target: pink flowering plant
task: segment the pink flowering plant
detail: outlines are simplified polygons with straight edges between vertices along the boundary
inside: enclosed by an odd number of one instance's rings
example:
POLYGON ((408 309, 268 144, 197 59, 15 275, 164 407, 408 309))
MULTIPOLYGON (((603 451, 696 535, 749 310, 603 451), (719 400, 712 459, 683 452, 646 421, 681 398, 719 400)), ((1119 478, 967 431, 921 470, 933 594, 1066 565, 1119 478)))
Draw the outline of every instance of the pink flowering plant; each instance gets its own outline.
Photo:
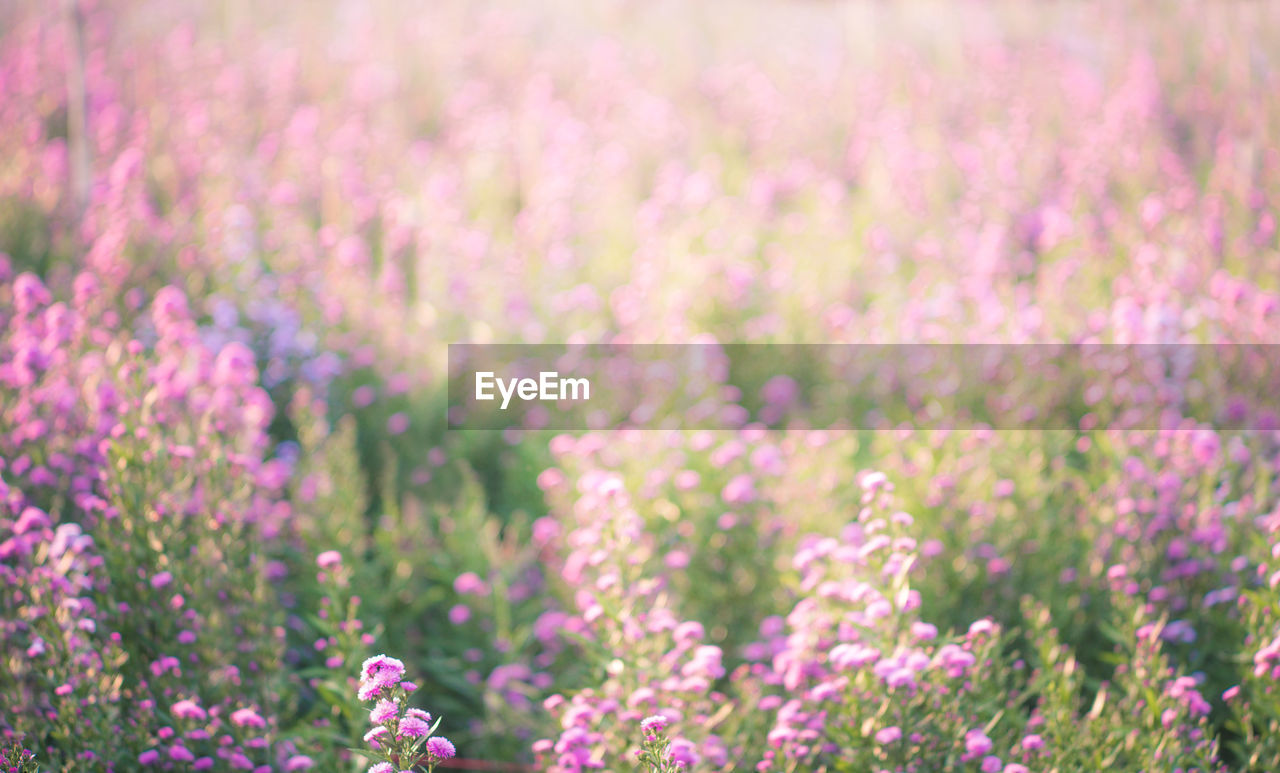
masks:
POLYGON ((688 769, 690 763, 697 758, 685 746, 687 742, 680 746, 668 740, 664 734, 668 721, 663 715, 653 715, 640 721, 640 730, 643 735, 643 740, 636 756, 645 773, 673 773, 688 769))
POLYGON ((433 719, 427 711, 408 706, 408 696, 419 688, 415 684, 403 679, 405 671, 403 662, 385 655, 378 655, 364 661, 361 667, 358 696, 361 701, 375 703, 368 716, 373 726, 364 736, 364 741, 373 749, 373 758, 381 760, 369 767, 369 773, 392 773, 396 771, 411 771, 420 766, 432 772, 439 763, 456 756, 456 749, 448 739, 434 734, 442 718, 433 719))
POLYGON ((10 742, 0 748, 0 770, 16 773, 37 773, 39 769, 35 753, 22 744, 14 742, 10 742))

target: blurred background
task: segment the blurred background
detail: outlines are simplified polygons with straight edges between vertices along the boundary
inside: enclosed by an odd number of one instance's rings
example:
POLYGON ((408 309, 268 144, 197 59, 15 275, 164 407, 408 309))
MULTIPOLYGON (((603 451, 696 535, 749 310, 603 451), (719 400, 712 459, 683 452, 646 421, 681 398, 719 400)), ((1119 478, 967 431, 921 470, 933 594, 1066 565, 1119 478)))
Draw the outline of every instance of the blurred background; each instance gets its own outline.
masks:
MULTIPOLYGON (((269 743, 236 739, 256 766, 308 755, 323 769, 348 769, 365 720, 351 689, 360 658, 382 651, 402 657, 464 757, 554 766, 530 747, 564 729, 543 699, 601 687, 626 652, 576 648, 609 640, 588 619, 571 557, 601 474, 625 480, 648 529, 633 563, 665 578, 679 620, 700 620, 729 667, 772 662, 761 623, 788 615, 799 592, 790 559, 805 532, 838 533, 858 496, 838 488, 871 467, 886 472, 928 549, 920 613, 945 632, 987 615, 1014 631, 1034 618, 1022 597, 1038 599, 1088 674, 1074 699, 1088 704, 1131 653, 1139 613, 1185 621, 1166 654, 1179 674, 1195 673, 1214 706, 1191 757, 1263 771, 1272 763, 1251 739, 1279 715, 1274 694, 1242 720, 1218 696, 1241 679, 1275 620, 1205 593, 1260 584, 1271 544, 1252 518, 1272 512, 1277 439, 1270 433, 1113 433, 838 433, 821 440, 738 431, 615 436, 446 431, 447 343, 1279 343, 1280 2, 869 2, 321 1, 0 0, 0 251, 6 372, 0 414, 14 519, 29 506, 96 536, 95 626, 125 635, 88 680, 71 654, 49 667, 32 660, 31 594, 11 597, 3 728, 64 769, 99 770, 81 742, 128 770, 176 719, 153 708, 199 692, 230 711, 249 702, 269 717, 269 743), (128 634, 170 604, 129 574, 136 565, 153 579, 183 551, 207 557, 186 581, 251 588, 269 654, 247 653, 241 673, 277 661, 242 689, 202 664, 162 678, 153 666, 168 650, 128 634), (224 477, 128 478, 157 455, 215 435, 210 447, 249 458, 245 480, 227 472, 226 500, 255 515, 236 550, 138 524, 129 541, 66 490, 72 478, 122 512, 173 495, 167 513, 211 507, 224 477), (82 742, 47 715, 52 691, 64 682, 119 708, 82 742), (74 309, 77 333, 51 338, 27 310, 55 303, 74 309), (114 657, 138 687, 94 683, 114 657), (1200 515, 1149 520, 1148 499, 1173 513, 1194 502, 1200 515), (29 379, 17 364, 34 340, 47 341, 29 379), (228 392, 205 403, 186 397, 226 376, 228 392), (172 398, 182 433, 148 411, 172 398), (124 397, 106 422, 99 378, 124 397), (315 556, 331 549, 344 560, 316 576, 315 556), (55 376, 67 404, 36 395, 55 376), (188 367, 197 375, 178 391, 165 385, 188 367), (1127 565, 1133 593, 1107 572, 1127 565)), ((722 727, 698 748, 708 769, 746 769, 757 750, 722 727)), ((768 398, 769 373, 744 374, 721 397, 727 405, 768 398)), ((207 623, 214 652, 250 637, 233 617, 207 623)), ((596 748, 630 748, 603 729, 596 748)), ((16 567, 11 588, 35 587, 16 567)))

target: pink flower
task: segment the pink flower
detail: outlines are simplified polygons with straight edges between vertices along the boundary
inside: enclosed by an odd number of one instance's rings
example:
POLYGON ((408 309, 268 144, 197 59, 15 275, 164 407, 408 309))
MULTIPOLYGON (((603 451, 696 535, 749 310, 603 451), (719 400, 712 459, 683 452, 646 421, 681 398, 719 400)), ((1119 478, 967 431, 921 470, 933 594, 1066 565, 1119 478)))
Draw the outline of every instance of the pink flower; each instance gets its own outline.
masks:
POLYGON ((404 674, 405 670, 403 662, 397 659, 382 654, 369 658, 363 662, 361 670, 361 682, 366 685, 377 685, 381 687, 389 687, 398 684, 404 674))
POLYGON ((340 565, 342 560, 341 554, 335 550, 330 550, 322 552, 318 555, 316 560, 319 567, 326 570, 331 569, 340 565))
POLYGON ((876 742, 882 745, 887 745, 898 741, 902 736, 901 729, 895 726, 891 726, 882 729, 875 734, 875 738, 876 742))
POLYGON ((975 756, 984 755, 991 751, 993 745, 991 740, 982 730, 974 728, 967 732, 965 736, 965 747, 967 752, 971 755, 975 756))
POLYGON ((741 474, 731 479, 724 487, 721 494, 723 501, 732 504, 742 504, 754 501, 758 497, 753 480, 748 474, 741 474))
POLYGON ((919 641, 926 641, 931 640, 937 637, 938 633, 936 626, 928 623, 918 621, 911 624, 911 631, 914 638, 919 641))
POLYGON ((686 767, 691 767, 697 764, 700 759, 699 755, 695 752, 696 747, 691 741, 681 738, 677 738, 671 742, 668 752, 672 761, 678 765, 682 765, 686 767))
POLYGON ((256 381, 257 377, 256 359, 251 349, 242 343, 238 342, 230 342, 217 355, 214 366, 214 379, 217 383, 240 386, 249 385, 256 381))
POLYGON ((456 753, 455 746, 446 738, 440 736, 436 736, 429 739, 426 743, 425 749, 431 760, 436 761, 448 759, 454 757, 456 753))
POLYGON ((432 721, 432 717, 430 713, 418 708, 410 708, 406 711, 407 716, 413 717, 419 719, 424 722, 429 723, 432 721))
POLYGON ((397 730, 397 736, 403 738, 413 738, 425 736, 430 733, 430 725, 422 720, 416 717, 407 716, 399 722, 397 730))
POLYGON ((466 572, 457 576, 454 582, 454 590, 461 595, 481 595, 489 593, 489 587, 475 572, 466 572))
POLYGON ((410 425, 410 420, 406 414, 400 412, 394 414, 387 419, 387 430, 390 435, 398 435, 402 434, 408 430, 410 425))
POLYGON ((983 618, 972 623, 968 631, 969 636, 977 636, 996 633, 998 629, 996 625, 992 620, 983 618))
POLYGON ((266 727, 266 721, 256 712, 249 708, 242 708, 232 713, 231 718, 231 722, 239 727, 245 727, 262 728, 266 727))
POLYGON ((398 713, 398 707, 394 702, 387 700, 380 700, 373 709, 370 714, 371 719, 374 723, 381 724, 385 724, 396 717, 398 713))
POLYGON ((370 385, 362 385, 353 390, 351 397, 352 403, 356 408, 363 408, 368 406, 373 403, 376 397, 376 392, 370 385))
POLYGON ((174 717, 180 719, 188 719, 203 720, 207 718, 207 712, 192 700, 187 699, 178 701, 171 706, 171 712, 174 717))

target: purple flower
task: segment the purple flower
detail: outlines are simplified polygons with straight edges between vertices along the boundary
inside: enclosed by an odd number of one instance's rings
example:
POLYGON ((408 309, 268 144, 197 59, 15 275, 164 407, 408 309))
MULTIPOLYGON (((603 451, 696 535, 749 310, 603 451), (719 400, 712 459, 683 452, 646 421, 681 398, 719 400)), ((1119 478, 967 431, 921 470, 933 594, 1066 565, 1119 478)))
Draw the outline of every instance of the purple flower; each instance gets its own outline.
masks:
POLYGON ((421 737, 429 734, 431 729, 429 724, 416 717, 409 717, 407 716, 399 722, 397 733, 398 737, 403 738, 412 738, 421 737))
POLYGON ((968 731, 965 736, 965 747, 967 752, 974 756, 984 755, 991 751, 993 745, 991 740, 982 730, 974 728, 968 731))
POLYGON ((686 739, 679 738, 672 741, 669 748, 669 753, 671 760, 679 765, 690 767, 697 764, 701 757, 696 753, 694 743, 686 739))
POLYGON ((394 768, 389 762, 381 762, 369 767, 367 773, 396 773, 394 768))
POLYGON ((916 621, 911 626, 911 631, 914 638, 918 641, 926 641, 931 640, 937 637, 938 633, 936 626, 928 623, 916 621))
POLYGON ((426 743, 425 749, 430 759, 434 762, 451 758, 455 756, 456 750, 453 744, 446 738, 440 736, 436 736, 429 739, 426 743))
POLYGON ((731 504, 745 504, 753 501, 758 497, 752 478, 746 474, 740 474, 729 481, 722 490, 721 496, 724 501, 731 504))
POLYGON ((362 663, 360 682, 365 685, 377 685, 381 687, 392 687, 399 683, 405 672, 403 661, 382 654, 369 658, 362 663))
POLYGON ((207 718, 207 712, 192 700, 187 699, 178 701, 171 706, 171 712, 174 717, 180 719, 188 719, 203 720, 207 718))
POLYGON ((411 708, 406 711, 407 716, 416 718, 428 723, 432 722, 432 717, 430 713, 418 708, 411 708))
POLYGON ((898 741, 902 736, 901 729, 893 725, 879 730, 875 735, 876 742, 882 745, 887 745, 898 741))
POLYGON ((481 595, 489 593, 489 586, 474 572, 466 572, 457 576, 454 582, 454 590, 461 595, 481 595))
POLYGON ((395 702, 387 700, 380 700, 371 712, 371 720, 377 724, 384 724, 395 718, 398 713, 398 708, 395 702))
POLYGON ((659 715, 652 715, 645 718, 641 721, 641 730, 647 734, 655 734, 660 733, 668 726, 669 722, 665 716, 659 715))
POLYGON ((256 712, 249 708, 242 708, 232 713, 231 718, 231 722, 239 727, 245 727, 262 728, 266 727, 266 721, 256 712))
POLYGON ((407 431, 410 425, 409 417, 405 414, 401 412, 390 415, 387 421, 387 430, 390 435, 400 435, 407 431))
POLYGON ((251 349, 242 343, 238 342, 231 342, 222 348, 216 358, 214 366, 214 378, 217 383, 241 386, 253 383, 257 378, 257 370, 255 362, 255 357, 251 349))

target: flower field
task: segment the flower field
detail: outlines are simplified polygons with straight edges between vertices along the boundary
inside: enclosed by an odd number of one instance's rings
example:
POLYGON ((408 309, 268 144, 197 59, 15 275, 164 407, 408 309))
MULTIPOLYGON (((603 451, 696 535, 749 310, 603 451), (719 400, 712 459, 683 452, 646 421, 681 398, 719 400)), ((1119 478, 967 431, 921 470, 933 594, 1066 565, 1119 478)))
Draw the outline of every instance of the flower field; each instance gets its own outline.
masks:
POLYGON ((1280 3, 979 1, 673 0, 0 1, 0 771, 575 771, 847 773, 1280 772, 1280 414, 1271 370, 1215 365, 1217 353, 1280 342, 1280 3), (699 411, 650 410, 647 426, 452 428, 448 344, 926 345, 1159 345, 1162 352, 1201 352, 1186 368, 1155 361, 1157 389, 1091 369, 1086 390, 1048 367, 1023 377, 1027 400, 1067 395, 1063 423, 983 424, 987 394, 959 394, 964 420, 934 410, 916 393, 936 372, 876 394, 891 422, 834 413, 850 391, 819 362, 707 368, 699 411))

